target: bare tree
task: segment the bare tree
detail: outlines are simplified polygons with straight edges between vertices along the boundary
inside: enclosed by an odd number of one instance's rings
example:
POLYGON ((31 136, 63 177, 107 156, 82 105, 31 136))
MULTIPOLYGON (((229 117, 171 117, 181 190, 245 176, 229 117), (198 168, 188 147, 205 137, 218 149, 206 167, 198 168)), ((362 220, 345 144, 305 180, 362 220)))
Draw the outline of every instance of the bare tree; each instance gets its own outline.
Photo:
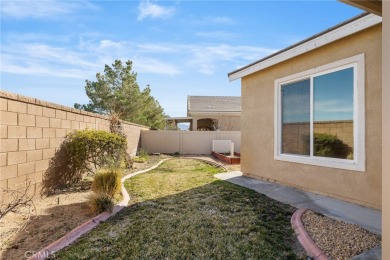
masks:
POLYGON ((114 133, 126 138, 126 136, 124 132, 123 127, 120 120, 120 116, 118 114, 114 113, 113 113, 109 115, 110 127, 110 132, 113 133, 114 133))
POLYGON ((178 130, 177 124, 175 120, 168 120, 170 121, 166 121, 165 130, 178 130))
POLYGON ((1 193, 0 210, 0 219, 6 215, 11 212, 15 213, 23 208, 28 210, 29 214, 32 208, 36 209, 32 199, 35 195, 35 182, 30 180, 24 188, 18 189, 8 189, 0 188, 1 193))
POLYGON ((230 131, 234 130, 234 123, 231 117, 222 116, 214 119, 212 119, 212 127, 214 131, 220 130, 221 131, 230 131))

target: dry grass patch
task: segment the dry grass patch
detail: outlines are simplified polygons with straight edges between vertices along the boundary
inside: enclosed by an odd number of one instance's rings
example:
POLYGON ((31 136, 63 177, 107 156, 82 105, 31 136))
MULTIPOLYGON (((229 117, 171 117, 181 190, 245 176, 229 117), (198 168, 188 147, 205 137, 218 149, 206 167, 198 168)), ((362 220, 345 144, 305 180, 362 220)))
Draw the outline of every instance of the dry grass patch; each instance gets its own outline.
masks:
POLYGON ((296 239, 290 224, 290 220, 294 208, 278 202, 251 190, 218 180, 212 176, 220 170, 202 162, 186 159, 175 159, 166 162, 156 169, 148 173, 136 176, 125 183, 131 197, 131 205, 80 239, 73 245, 56 254, 59 259, 294 259, 298 258, 294 250, 296 239))

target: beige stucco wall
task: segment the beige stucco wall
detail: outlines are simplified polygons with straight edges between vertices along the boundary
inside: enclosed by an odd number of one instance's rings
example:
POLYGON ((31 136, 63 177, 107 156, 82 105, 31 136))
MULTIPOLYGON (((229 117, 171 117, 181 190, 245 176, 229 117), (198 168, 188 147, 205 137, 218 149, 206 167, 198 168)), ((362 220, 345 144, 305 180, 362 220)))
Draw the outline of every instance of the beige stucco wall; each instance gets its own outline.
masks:
POLYGON ((381 173, 382 169, 381 130, 381 83, 381 24, 355 34, 258 72, 242 78, 241 144, 241 166, 244 174, 259 178, 263 178, 273 181, 341 199, 374 208, 381 208, 381 173), (307 165, 274 160, 274 91, 275 79, 280 78, 353 56, 365 53, 365 88, 366 124, 365 128, 366 134, 366 171, 362 172, 307 165))
MULTIPOLYGON (((390 245, 390 159, 390 98, 390 48, 387 46, 390 46, 390 1, 382 1, 383 32, 384 31, 382 42, 383 49, 382 70, 382 77, 383 82, 382 95, 383 106, 382 111, 382 120, 383 124, 382 133, 383 137, 382 146, 382 165, 383 169, 382 174, 382 183, 383 187, 382 200, 383 198, 382 207, 382 245, 390 245)), ((390 259, 390 246, 382 246, 382 259, 390 259)))
MULTIPOLYGON (((100 115, 24 96, 3 91, 0 90, 0 125, 1 129, 0 150, 0 188, 7 189, 23 188, 30 180, 33 181, 34 189, 39 187, 43 177, 52 159, 59 148, 66 134, 75 130, 84 129, 93 129, 109 131, 109 121, 107 117, 100 115)), ((124 132, 127 136, 128 152, 134 156, 140 143, 141 130, 148 130, 148 127, 138 125, 127 122, 122 122, 124 132)), ((3 197, 0 192, 0 199, 3 197)))

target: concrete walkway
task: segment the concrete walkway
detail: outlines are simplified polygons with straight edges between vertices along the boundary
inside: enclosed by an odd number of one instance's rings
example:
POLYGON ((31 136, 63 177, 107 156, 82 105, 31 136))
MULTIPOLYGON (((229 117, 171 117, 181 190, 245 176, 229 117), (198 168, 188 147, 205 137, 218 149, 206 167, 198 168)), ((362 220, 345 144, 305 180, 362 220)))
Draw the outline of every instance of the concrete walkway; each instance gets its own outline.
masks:
MULTIPOLYGON (((244 176, 238 171, 230 172, 216 174, 215 177, 256 191, 281 202, 291 205, 297 208, 306 208, 322 214, 331 218, 360 226, 372 232, 373 233, 381 235, 382 231, 381 222, 381 211, 375 210, 339 200, 289 187, 274 183, 267 182, 244 176)), ((353 258, 355 260, 381 260, 381 247, 376 247, 353 258)))
POLYGON ((289 187, 274 183, 267 182, 252 178, 243 176, 241 172, 237 171, 235 172, 231 172, 216 174, 215 177, 242 186, 249 188, 281 202, 292 205, 297 208, 306 208, 338 220, 341 220, 348 223, 356 224, 376 234, 381 234, 381 211, 375 210, 339 200, 316 194, 309 192, 303 191, 289 187))

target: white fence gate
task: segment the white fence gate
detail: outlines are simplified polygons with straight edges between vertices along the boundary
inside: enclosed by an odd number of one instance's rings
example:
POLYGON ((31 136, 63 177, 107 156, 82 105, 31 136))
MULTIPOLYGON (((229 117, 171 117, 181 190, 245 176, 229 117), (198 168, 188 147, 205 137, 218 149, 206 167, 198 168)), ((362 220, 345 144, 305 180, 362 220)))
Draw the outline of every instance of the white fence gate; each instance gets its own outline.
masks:
POLYGON ((177 152, 181 154, 197 154, 199 155, 204 154, 206 155, 211 154, 212 148, 212 140, 232 140, 234 143, 234 150, 239 153, 240 151, 241 135, 241 131, 141 131, 141 147, 150 153, 175 153, 177 152))

